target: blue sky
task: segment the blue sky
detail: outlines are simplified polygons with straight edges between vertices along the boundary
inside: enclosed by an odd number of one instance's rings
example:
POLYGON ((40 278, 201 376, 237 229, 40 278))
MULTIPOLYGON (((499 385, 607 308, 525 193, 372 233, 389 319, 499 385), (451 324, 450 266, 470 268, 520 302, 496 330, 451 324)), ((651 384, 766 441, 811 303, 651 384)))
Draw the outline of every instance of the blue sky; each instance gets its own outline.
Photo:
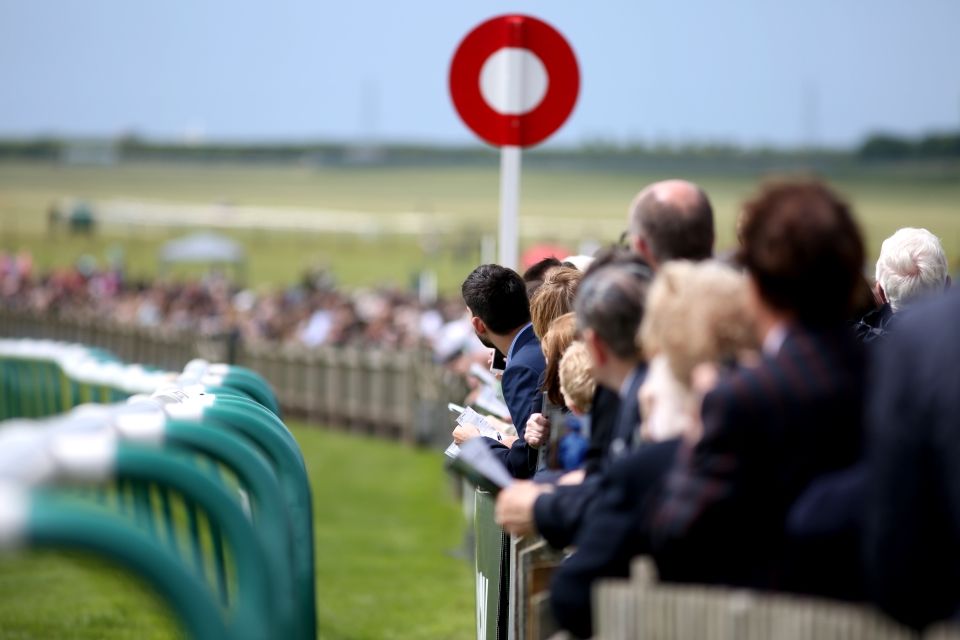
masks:
POLYGON ((582 68, 581 96, 573 116, 550 144, 575 144, 598 139, 617 142, 672 143, 716 141, 790 146, 809 141, 830 145, 848 145, 879 129, 909 134, 960 127, 960 5, 957 0, 740 0, 473 2, 381 2, 362 0, 250 3, 237 1, 0 0, 0 135, 29 136, 38 134, 111 135, 132 130, 148 137, 262 140, 365 139, 457 143, 475 140, 456 116, 447 93, 447 67, 457 43, 476 23, 505 12, 529 13, 550 22, 570 39, 582 68))

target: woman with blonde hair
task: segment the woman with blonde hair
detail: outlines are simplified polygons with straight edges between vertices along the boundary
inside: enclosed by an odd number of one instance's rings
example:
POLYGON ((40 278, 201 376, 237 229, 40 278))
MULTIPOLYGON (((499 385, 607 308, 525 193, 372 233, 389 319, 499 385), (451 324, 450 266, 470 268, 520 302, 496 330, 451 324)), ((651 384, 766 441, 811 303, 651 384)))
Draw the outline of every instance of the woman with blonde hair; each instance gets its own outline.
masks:
POLYGON ((646 312, 636 340, 650 362, 647 378, 639 393, 642 414, 641 437, 646 440, 660 441, 679 436, 697 439, 701 429, 699 414, 702 392, 711 386, 718 365, 732 361, 757 347, 745 276, 717 261, 697 262, 677 261, 668 263, 657 273, 648 295, 646 312))

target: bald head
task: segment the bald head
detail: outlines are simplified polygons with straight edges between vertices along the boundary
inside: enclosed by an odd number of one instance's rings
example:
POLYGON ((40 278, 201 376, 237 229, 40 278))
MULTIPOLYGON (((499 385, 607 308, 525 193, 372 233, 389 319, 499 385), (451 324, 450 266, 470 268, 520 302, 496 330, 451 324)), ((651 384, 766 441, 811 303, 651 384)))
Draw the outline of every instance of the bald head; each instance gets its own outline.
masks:
POLYGON ((652 184, 640 192, 631 203, 629 214, 629 230, 632 248, 655 267, 669 260, 677 259, 702 260, 712 256, 714 239, 714 224, 711 204, 702 189, 693 183, 681 180, 668 180, 652 184))

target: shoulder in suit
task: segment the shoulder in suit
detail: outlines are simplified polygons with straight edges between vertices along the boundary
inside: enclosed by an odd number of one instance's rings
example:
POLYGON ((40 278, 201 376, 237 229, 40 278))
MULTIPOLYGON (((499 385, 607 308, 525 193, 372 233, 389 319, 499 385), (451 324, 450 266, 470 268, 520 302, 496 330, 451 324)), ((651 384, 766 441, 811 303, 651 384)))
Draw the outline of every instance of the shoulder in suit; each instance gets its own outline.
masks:
POLYGON ((536 466, 537 452, 526 444, 523 438, 526 422, 533 413, 539 410, 541 402, 541 388, 545 366, 545 361, 537 338, 531 326, 527 326, 518 336, 501 380, 504 399, 519 437, 510 449, 499 447, 493 450, 514 477, 525 478, 532 476, 536 466))
POLYGON ((863 363, 859 348, 844 330, 819 331, 793 326, 776 355, 764 357, 757 367, 741 369, 726 377, 705 397, 702 410, 704 435, 694 448, 685 447, 668 479, 653 523, 653 539, 658 566, 664 579, 724 583, 764 588, 785 587, 781 582, 783 544, 786 514, 791 504, 816 476, 854 464, 861 450, 863 363))
POLYGON ((896 329, 880 346, 871 381, 868 414, 871 438, 867 460, 867 492, 864 539, 867 580, 873 600, 896 619, 918 629, 951 615, 960 615, 960 452, 960 393, 960 291, 954 290, 945 296, 904 310, 896 329))
POLYGON ((628 576, 631 558, 649 552, 647 531, 651 499, 659 489, 661 481, 673 463, 680 441, 676 439, 648 445, 625 455, 611 465, 602 474, 597 496, 589 508, 575 542, 577 551, 563 563, 554 576, 551 588, 551 601, 555 616, 562 626, 580 637, 590 637, 592 628, 590 589, 596 579, 607 577, 628 576))
POLYGON ((587 475, 592 475, 600 471, 605 463, 607 454, 616 426, 620 408, 620 399, 618 394, 602 386, 597 385, 590 411, 590 443, 584 465, 587 475))

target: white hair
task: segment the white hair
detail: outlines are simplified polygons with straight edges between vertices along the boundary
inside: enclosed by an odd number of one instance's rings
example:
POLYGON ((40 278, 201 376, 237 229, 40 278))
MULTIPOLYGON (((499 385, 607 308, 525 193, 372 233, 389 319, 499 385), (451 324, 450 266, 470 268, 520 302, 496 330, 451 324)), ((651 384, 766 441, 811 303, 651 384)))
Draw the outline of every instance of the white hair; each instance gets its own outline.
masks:
POLYGON ((876 279, 895 313, 912 299, 931 293, 943 290, 947 282, 948 272, 947 259, 940 240, 928 230, 920 228, 902 228, 883 242, 880 255, 876 265, 876 279))
POLYGON ((580 254, 578 255, 570 255, 563 259, 564 262, 568 262, 574 265, 579 271, 584 272, 594 260, 593 256, 580 254))

